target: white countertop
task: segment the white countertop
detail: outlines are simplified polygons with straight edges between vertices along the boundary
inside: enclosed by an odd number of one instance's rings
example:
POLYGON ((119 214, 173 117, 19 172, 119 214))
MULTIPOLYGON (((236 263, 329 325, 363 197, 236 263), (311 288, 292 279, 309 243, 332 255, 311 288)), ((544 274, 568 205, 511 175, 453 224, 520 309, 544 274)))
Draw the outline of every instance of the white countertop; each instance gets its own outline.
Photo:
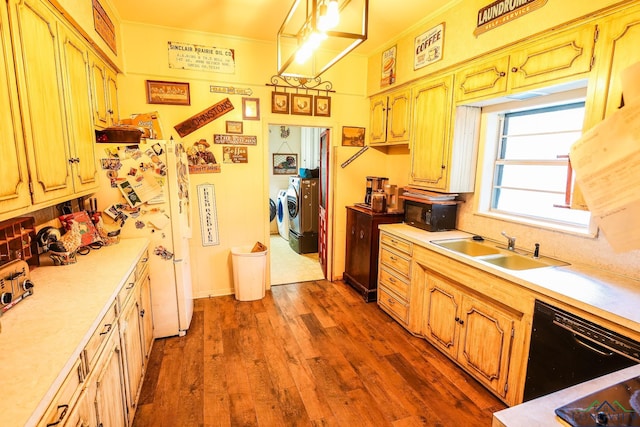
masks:
POLYGON ((6 427, 36 424, 64 379, 113 300, 135 266, 137 261, 148 245, 148 239, 121 239, 118 244, 92 251, 86 256, 77 255, 77 263, 66 266, 54 266, 47 255, 41 257, 42 265, 30 271, 30 277, 34 285, 34 294, 19 303, 0 317, 2 329, 0 333, 0 388, 2 395, 0 401, 1 425, 6 427))
POLYGON ((429 232, 404 224, 387 224, 378 226, 381 230, 388 231, 424 247, 500 277, 540 294, 560 301, 636 331, 640 332, 640 281, 634 279, 584 265, 576 264, 559 267, 550 267, 525 270, 509 270, 465 256, 431 243, 431 241, 448 239, 472 237, 472 234, 460 231, 429 232))

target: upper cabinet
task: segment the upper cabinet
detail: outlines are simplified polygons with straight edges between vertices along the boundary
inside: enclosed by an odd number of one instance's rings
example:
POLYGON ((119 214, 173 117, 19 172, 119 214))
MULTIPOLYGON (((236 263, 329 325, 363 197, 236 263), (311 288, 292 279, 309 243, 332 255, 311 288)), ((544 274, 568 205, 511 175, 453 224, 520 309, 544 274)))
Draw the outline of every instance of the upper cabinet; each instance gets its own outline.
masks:
POLYGON ((591 69, 597 30, 596 25, 585 25, 577 28, 548 36, 504 54, 462 69, 456 73, 456 102, 461 103, 486 99, 573 80, 587 75, 591 69))
POLYGON ((31 203, 28 172, 26 161, 16 86, 15 73, 13 66, 13 57, 12 46, 9 33, 9 24, 6 8, 2 7, 0 11, 0 108, 3 113, 0 117, 0 157, 2 161, 2 168, 0 168, 0 212, 6 212, 28 207, 31 203))
POLYGON ((477 155, 477 135, 479 123, 479 107, 463 107, 453 108, 453 76, 449 75, 422 83, 414 87, 412 93, 413 107, 410 184, 419 187, 440 192, 473 192, 475 177, 475 166, 477 155))
POLYGON ((117 98, 117 74, 96 55, 91 55, 91 62, 92 88, 92 94, 94 114, 94 126, 101 128, 108 127, 119 123, 119 116, 117 98))
POLYGON ((406 88, 391 93, 379 95, 371 98, 370 107, 370 145, 392 145, 398 143, 408 144, 410 132, 411 88, 406 88))
MULTIPOLYGON (((44 0, 8 0, 8 13, 3 9, 1 17, 2 27, 0 85, 0 100, 4 110, 0 150, 7 161, 1 173, 0 194, 0 218, 5 218, 93 192, 98 188, 93 117, 89 44, 44 0)), ((110 87, 105 80, 105 88, 110 87)))

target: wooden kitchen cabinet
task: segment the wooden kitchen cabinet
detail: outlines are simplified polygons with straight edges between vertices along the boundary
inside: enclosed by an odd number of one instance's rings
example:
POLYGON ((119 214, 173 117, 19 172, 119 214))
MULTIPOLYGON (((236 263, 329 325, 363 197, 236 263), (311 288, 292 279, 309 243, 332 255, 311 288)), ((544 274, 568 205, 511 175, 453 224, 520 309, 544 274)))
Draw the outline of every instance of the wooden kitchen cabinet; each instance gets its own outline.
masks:
POLYGON ((377 301, 378 260, 379 248, 379 225, 402 222, 403 214, 374 213, 368 209, 355 206, 347 206, 347 227, 344 281, 350 285, 363 296, 366 302, 377 301))
POLYGON ((18 100, 17 85, 15 75, 12 44, 9 29, 9 19, 6 8, 2 7, 0 11, 0 108, 3 113, 0 117, 0 157, 2 161, 2 168, 0 168, 0 213, 8 212, 27 207, 31 204, 31 197, 29 189, 29 179, 18 100))
POLYGON ((531 89, 557 84, 587 76, 591 70, 597 30, 594 24, 568 30, 519 46, 508 54, 477 62, 455 73, 456 88, 455 99, 457 103, 463 103, 499 97, 531 89))
POLYGON ((411 88, 406 88, 397 91, 372 97, 370 103, 370 145, 392 145, 400 143, 409 143, 410 132, 411 88))
POLYGON ((476 107, 461 106, 453 109, 453 76, 449 75, 422 83, 412 90, 413 108, 410 185, 430 190, 449 193, 474 191, 480 109, 476 107))
POLYGON ((378 304, 381 309, 393 317, 406 328, 410 327, 411 258, 413 247, 412 243, 381 231, 380 236, 380 247, 378 277, 378 304))
POLYGON ((103 60, 96 55, 91 55, 92 94, 95 126, 99 128, 104 128, 115 125, 119 123, 119 116, 117 90, 117 73, 112 70, 103 60))
POLYGON ((47 3, 37 0, 8 0, 16 69, 30 181, 32 203, 47 205, 91 192, 98 188, 96 160, 93 154, 94 135, 89 136, 90 125, 86 120, 91 111, 85 48, 77 49, 80 39, 69 36, 72 31, 47 3))
POLYGON ((128 425, 127 416, 127 409, 126 394, 124 388, 125 381, 124 374, 123 358, 119 335, 119 329, 117 324, 114 329, 108 340, 101 359, 96 366, 97 375, 93 381, 95 395, 94 399, 96 418, 100 426, 126 427, 128 425))
POLYGON ((425 337, 468 370, 481 382, 504 399, 507 391, 508 369, 516 319, 508 313, 470 296, 448 280, 434 273, 427 273, 424 297, 423 333, 425 337))

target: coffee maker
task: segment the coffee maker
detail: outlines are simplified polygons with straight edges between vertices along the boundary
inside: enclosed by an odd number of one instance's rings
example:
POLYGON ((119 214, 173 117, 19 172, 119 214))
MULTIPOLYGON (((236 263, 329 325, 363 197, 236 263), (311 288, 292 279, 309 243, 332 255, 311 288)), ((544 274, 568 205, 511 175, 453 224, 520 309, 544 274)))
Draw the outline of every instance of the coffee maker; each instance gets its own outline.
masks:
POLYGON ((384 193, 386 184, 388 183, 388 178, 384 177, 368 176, 366 178, 366 190, 364 203, 370 206, 372 199, 372 194, 378 192, 384 193))

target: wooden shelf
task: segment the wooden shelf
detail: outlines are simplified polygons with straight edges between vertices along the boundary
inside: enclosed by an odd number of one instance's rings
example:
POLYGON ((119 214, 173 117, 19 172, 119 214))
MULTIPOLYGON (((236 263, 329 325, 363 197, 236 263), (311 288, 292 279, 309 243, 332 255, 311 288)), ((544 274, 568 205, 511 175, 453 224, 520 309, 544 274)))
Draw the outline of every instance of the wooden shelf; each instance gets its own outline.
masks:
POLYGON ((39 258, 36 237, 35 222, 33 217, 22 217, 0 222, 0 266, 8 263, 14 260, 21 259, 27 262, 31 267, 35 267, 39 265, 39 258))

